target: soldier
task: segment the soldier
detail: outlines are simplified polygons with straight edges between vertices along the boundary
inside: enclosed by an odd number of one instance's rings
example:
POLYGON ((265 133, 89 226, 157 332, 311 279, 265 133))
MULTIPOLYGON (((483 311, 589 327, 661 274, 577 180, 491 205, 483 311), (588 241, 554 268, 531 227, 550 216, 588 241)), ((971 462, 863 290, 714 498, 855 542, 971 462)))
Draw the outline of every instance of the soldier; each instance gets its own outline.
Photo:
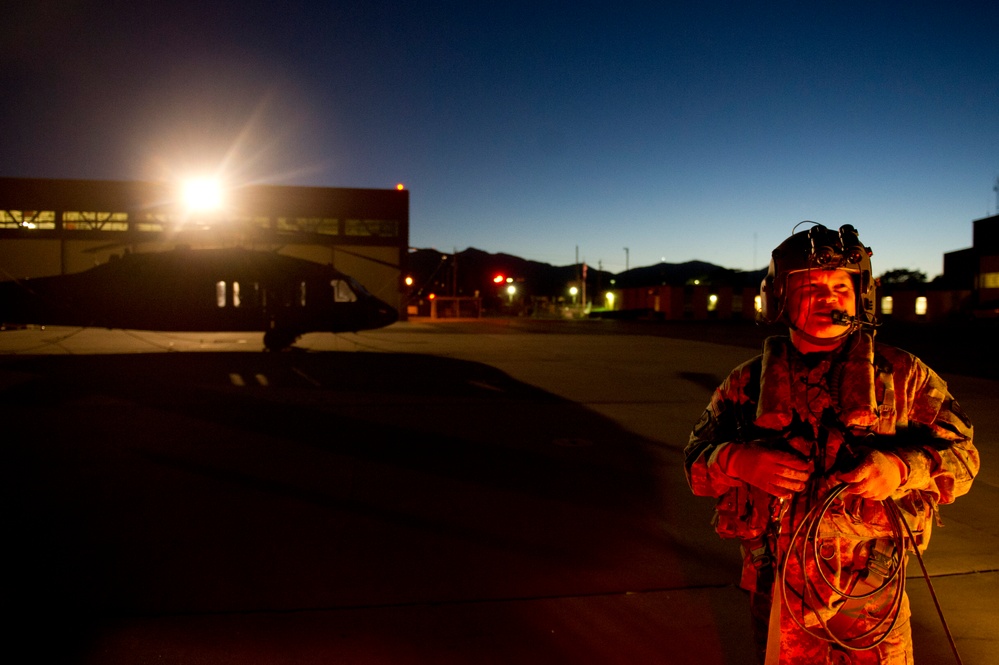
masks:
POLYGON ((773 251, 768 273, 761 286, 763 321, 786 323, 790 336, 772 336, 764 341, 763 353, 734 369, 716 391, 691 435, 684 454, 687 479, 694 495, 718 497, 713 525, 721 537, 739 539, 744 559, 740 585, 750 592, 750 612, 761 662, 786 664, 851 663, 913 663, 908 599, 904 590, 906 549, 926 549, 938 507, 968 492, 980 465, 971 423, 937 374, 910 353, 874 341, 875 289, 868 248, 863 246, 853 226, 842 226, 838 232, 816 225, 792 235, 773 251))

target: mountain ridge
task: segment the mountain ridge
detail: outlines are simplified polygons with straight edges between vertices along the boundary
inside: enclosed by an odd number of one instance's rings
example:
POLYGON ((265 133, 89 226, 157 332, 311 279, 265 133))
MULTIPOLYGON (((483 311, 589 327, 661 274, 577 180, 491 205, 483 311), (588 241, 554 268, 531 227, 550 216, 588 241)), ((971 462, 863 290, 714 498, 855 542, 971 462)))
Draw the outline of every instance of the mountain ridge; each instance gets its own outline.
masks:
POLYGON ((410 292, 416 296, 436 295, 473 296, 491 293, 509 280, 525 295, 555 297, 565 294, 570 285, 582 286, 582 268, 586 265, 586 288, 600 290, 668 285, 678 286, 695 282, 703 284, 758 287, 767 270, 746 272, 733 270, 704 261, 692 260, 681 263, 661 263, 633 268, 619 273, 613 273, 584 264, 557 266, 504 253, 491 253, 472 247, 455 253, 446 253, 430 248, 414 248, 408 255, 407 274, 414 280, 410 292), (502 276, 502 284, 493 280, 502 276))

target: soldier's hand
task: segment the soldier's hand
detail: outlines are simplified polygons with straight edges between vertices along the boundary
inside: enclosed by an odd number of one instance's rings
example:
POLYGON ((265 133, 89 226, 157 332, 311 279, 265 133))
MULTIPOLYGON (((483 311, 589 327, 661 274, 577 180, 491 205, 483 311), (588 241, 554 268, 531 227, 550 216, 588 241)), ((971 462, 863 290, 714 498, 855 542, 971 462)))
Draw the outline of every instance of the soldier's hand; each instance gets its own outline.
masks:
POLYGON ((726 474, 759 488, 776 497, 789 498, 795 493, 803 490, 813 470, 813 464, 789 452, 776 450, 754 443, 731 443, 721 452, 723 456, 719 461, 722 465, 722 469, 726 474))
POLYGON ((851 494, 855 494, 871 500, 885 500, 902 485, 907 468, 901 458, 894 454, 871 449, 862 460, 859 465, 850 471, 839 474, 839 479, 849 485, 844 491, 851 494))

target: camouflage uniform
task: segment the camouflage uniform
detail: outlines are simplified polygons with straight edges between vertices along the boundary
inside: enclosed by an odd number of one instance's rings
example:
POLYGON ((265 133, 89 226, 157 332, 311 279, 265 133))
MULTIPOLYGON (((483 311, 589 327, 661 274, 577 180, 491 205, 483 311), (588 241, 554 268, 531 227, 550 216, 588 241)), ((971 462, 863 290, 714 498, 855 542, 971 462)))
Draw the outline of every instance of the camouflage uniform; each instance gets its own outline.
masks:
POLYGON ((902 565, 899 585, 904 584, 905 554, 895 544, 926 548, 938 504, 947 504, 968 491, 980 464, 972 442, 973 428, 939 376, 912 354, 875 342, 867 332, 855 332, 836 352, 801 354, 785 336, 766 339, 763 354, 737 367, 714 393, 685 450, 687 479, 695 495, 719 497, 713 524, 721 537, 740 539, 744 559, 740 586, 751 592, 758 647, 764 652, 776 572, 784 573, 778 586, 787 601, 779 616, 782 664, 849 663, 912 663, 908 600, 901 585, 894 593, 879 593, 857 600, 846 600, 832 589, 839 588, 861 596, 902 565), (793 452, 815 464, 807 489, 784 502, 723 472, 716 460, 724 446, 751 442, 793 452), (889 504, 842 493, 825 504, 831 489, 840 484, 835 474, 852 466, 864 447, 873 447, 897 454, 909 469, 893 498, 916 540, 913 544, 891 519, 889 504), (817 531, 809 539, 791 541, 813 507, 827 505, 817 531), (826 625, 836 637, 833 641, 816 636, 827 632, 826 625))

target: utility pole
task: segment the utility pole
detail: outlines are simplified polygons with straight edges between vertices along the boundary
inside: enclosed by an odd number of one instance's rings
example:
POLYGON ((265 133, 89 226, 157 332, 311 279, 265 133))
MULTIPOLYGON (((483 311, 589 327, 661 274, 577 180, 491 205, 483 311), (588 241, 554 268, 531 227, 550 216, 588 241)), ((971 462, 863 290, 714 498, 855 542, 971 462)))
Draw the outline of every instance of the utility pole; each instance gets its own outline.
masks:
POLYGON ((626 256, 626 266, 625 270, 628 271, 629 269, 629 263, 630 261, 629 257, 630 255, 630 251, 628 247, 624 247, 623 249, 624 249, 626 256))
POLYGON ((579 249, 577 244, 576 246, 576 259, 577 279, 579 280, 582 299, 582 308, 584 312, 586 308, 586 293, 587 271, 587 266, 584 258, 581 264, 579 260, 579 249))

